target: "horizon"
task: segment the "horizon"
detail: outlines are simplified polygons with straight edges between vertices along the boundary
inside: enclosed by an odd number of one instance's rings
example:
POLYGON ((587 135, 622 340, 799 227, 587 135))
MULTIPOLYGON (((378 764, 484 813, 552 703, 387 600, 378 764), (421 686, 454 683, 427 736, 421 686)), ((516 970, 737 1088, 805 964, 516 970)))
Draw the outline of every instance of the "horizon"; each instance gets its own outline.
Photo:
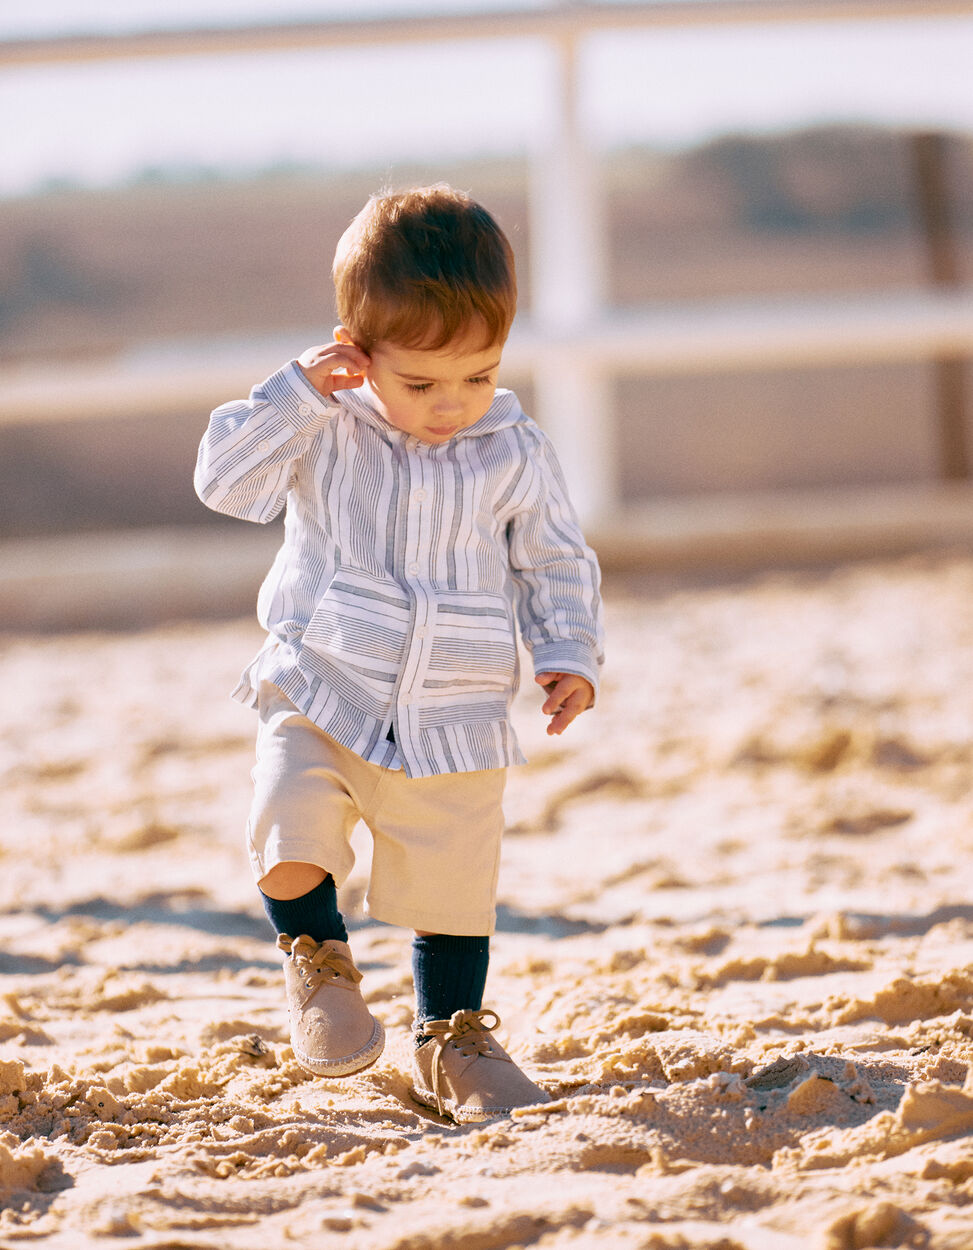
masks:
MULTIPOLYGON (((303 161, 276 160, 252 169, 208 165, 160 166, 149 163, 133 169, 128 177, 105 185, 55 177, 19 195, 0 195, 0 201, 9 203, 64 194, 119 194, 144 188, 187 189, 213 184, 242 185, 284 178, 308 178, 321 183, 378 174, 388 178, 393 172, 393 163, 383 161, 346 167, 303 161)), ((854 122, 816 123, 767 133, 732 131, 715 134, 679 147, 634 141, 601 154, 613 159, 640 158, 676 159, 727 143, 787 143, 811 134, 874 131, 877 136, 915 133, 923 128, 854 122)), ((527 153, 500 151, 457 159, 446 156, 409 157, 396 163, 407 172, 417 165, 434 168, 451 164, 466 173, 489 167, 508 173, 527 163, 527 153)), ((973 126, 940 131, 957 140, 973 142, 973 126)))

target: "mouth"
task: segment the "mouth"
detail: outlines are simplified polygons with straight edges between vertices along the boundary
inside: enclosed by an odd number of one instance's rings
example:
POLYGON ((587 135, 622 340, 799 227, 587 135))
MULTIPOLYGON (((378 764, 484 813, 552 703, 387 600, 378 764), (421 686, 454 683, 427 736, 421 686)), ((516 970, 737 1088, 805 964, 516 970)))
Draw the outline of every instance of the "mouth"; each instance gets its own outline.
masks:
POLYGON ((427 427, 430 433, 440 437, 447 437, 453 435, 459 428, 458 424, 449 426, 427 427))

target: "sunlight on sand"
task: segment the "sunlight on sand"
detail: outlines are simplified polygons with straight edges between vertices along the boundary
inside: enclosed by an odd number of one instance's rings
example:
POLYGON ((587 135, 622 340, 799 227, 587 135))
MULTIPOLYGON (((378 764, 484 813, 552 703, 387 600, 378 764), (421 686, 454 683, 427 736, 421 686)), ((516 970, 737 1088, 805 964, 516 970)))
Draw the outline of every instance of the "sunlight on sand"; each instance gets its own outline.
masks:
POLYGON ((488 993, 511 1049, 555 1099, 501 1122, 455 1130, 412 1103, 408 1093, 409 935, 362 917, 368 839, 342 897, 369 1001, 390 1035, 376 1067, 347 1080, 312 1079, 296 1065, 288 1044, 279 961, 249 877, 241 835, 247 808, 254 717, 225 696, 258 639, 250 622, 180 626, 124 635, 8 637, 0 642, 3 708, 0 718, 0 1244, 63 1248, 122 1244, 180 1247, 354 1246, 355 1250, 481 1250, 517 1246, 678 1250, 831 1250, 908 1245, 957 1250, 973 1245, 973 916, 970 829, 973 824, 973 559, 887 563, 609 601, 609 663, 598 708, 561 739, 546 739, 534 691, 522 695, 517 719, 531 764, 511 774, 500 915, 488 993))

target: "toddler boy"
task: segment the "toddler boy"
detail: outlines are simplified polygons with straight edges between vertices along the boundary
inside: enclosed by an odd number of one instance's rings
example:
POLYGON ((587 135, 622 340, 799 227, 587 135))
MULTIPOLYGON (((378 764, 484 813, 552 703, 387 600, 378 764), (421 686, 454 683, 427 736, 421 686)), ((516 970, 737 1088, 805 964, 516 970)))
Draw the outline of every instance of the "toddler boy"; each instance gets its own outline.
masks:
POLYGON ((372 197, 339 241, 333 268, 340 324, 330 343, 308 349, 240 400, 215 409, 201 445, 195 479, 198 495, 211 508, 249 521, 268 522, 285 509, 284 541, 259 594, 258 616, 268 636, 233 695, 259 711, 253 803, 248 828, 251 863, 284 959, 292 1043, 297 1060, 313 1074, 336 1076, 359 1071, 380 1056, 385 1033, 364 1002, 335 893, 354 865, 349 836, 359 819, 372 831, 374 853, 366 906, 375 919, 412 928, 416 1010, 413 1095, 458 1122, 485 1120, 547 1098, 493 1038, 498 1016, 482 1006, 495 907, 505 768, 523 761, 508 714, 519 679, 515 618, 547 696, 548 732, 557 734, 594 701, 602 648, 598 563, 581 536, 551 445, 509 391, 495 389, 501 354, 515 311, 516 284, 510 243, 488 212, 464 194, 438 186, 372 197))

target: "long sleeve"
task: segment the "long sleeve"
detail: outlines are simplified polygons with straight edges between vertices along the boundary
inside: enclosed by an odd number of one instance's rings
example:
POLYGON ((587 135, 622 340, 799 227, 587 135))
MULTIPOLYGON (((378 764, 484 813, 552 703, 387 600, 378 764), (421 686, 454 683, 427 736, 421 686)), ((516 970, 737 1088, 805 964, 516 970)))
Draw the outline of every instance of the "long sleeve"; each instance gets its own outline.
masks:
POLYGON ((497 768, 525 762, 510 715, 518 674, 514 637, 518 624, 538 670, 573 672, 597 685, 601 637, 598 563, 581 536, 553 451, 511 392, 499 391, 478 426, 442 444, 425 443, 386 421, 367 383, 323 400, 293 361, 253 390, 249 399, 223 405, 214 412, 200 450, 195 487, 205 503, 218 511, 261 523, 286 510, 283 540, 258 596, 258 617, 269 635, 233 693, 241 702, 257 707, 261 682, 272 682, 311 721, 362 758, 386 768, 396 753, 409 777, 497 768))
POLYGON ((310 386, 296 362, 291 362, 252 390, 249 399, 229 402, 214 410, 200 446, 194 478, 195 491, 206 506, 216 511, 261 524, 273 520, 283 508, 296 462, 300 458, 337 408, 310 386))
POLYGON ((587 678, 597 691, 599 670, 603 662, 603 632, 599 566, 595 555, 583 538, 554 449, 545 435, 535 428, 536 443, 529 458, 533 479, 529 493, 507 527, 511 569, 517 589, 519 623, 526 647, 531 651, 535 672, 570 672, 587 678))

